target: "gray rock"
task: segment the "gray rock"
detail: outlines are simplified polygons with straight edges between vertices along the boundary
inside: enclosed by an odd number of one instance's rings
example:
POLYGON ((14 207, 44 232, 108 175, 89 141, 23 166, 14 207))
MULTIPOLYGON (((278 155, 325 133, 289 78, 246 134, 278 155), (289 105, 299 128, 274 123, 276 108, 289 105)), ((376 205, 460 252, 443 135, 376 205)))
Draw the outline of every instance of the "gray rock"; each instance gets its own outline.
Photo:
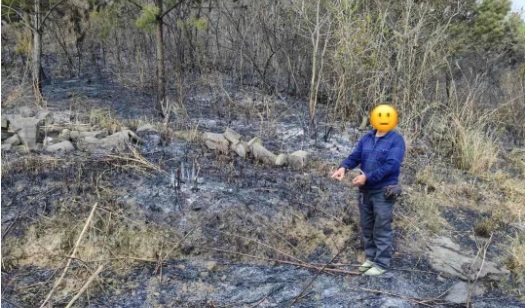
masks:
POLYGON ((285 154, 282 153, 278 155, 275 161, 275 165, 278 166, 285 166, 283 165, 287 164, 288 156, 289 155, 285 154))
POLYGON ((10 121, 5 117, 2 114, 1 121, 1 127, 3 130, 7 130, 9 129, 9 125, 10 121))
POLYGON ((244 143, 240 142, 239 142, 235 144, 232 143, 231 146, 231 150, 238 154, 241 157, 246 158, 247 152, 247 148, 244 143))
POLYGON ((52 112, 48 111, 40 111, 35 117, 41 121, 42 121, 42 125, 50 125, 54 123, 54 116, 52 112))
POLYGON ((8 144, 12 146, 15 146, 21 144, 20 138, 19 138, 17 134, 15 134, 10 137, 4 140, 3 143, 4 144, 8 144))
POLYGON ((147 124, 142 125, 137 128, 136 132, 154 132, 158 133, 158 130, 151 124, 147 123, 147 124))
POLYGON ((126 148, 127 144, 131 142, 134 143, 140 143, 141 139, 131 130, 123 130, 107 137, 102 139, 100 139, 99 146, 103 148, 115 148, 120 150, 126 148))
POLYGON ((76 140, 80 138, 80 132, 75 130, 70 132, 70 137, 72 140, 76 140))
POLYGON ((443 276, 454 277, 458 277, 463 280, 467 281, 469 280, 474 281, 479 271, 479 279, 486 278, 490 280, 500 280, 511 273, 505 268, 499 268, 494 262, 487 260, 483 263, 483 267, 481 267, 482 261, 480 258, 475 259, 472 254, 461 250, 460 246, 447 237, 438 237, 431 240, 428 246, 429 250, 428 255, 431 266, 436 270, 442 272, 443 276))
POLYGON ((62 140, 68 140, 72 137, 70 135, 71 131, 68 129, 63 129, 59 135, 58 136, 59 139, 62 140))
POLYGON ((227 153, 229 148, 229 143, 227 139, 225 138, 223 134, 219 134, 206 132, 202 134, 202 138, 208 148, 214 150, 218 150, 222 152, 227 153))
POLYGON ((16 131, 22 143, 29 149, 34 147, 41 139, 39 132, 39 130, 43 123, 44 120, 33 117, 29 118, 25 117, 15 116, 11 122, 14 131, 16 131))
POLYGON ((52 145, 47 146, 45 149, 45 151, 50 152, 69 152, 74 150, 75 149, 72 143, 71 142, 66 140, 52 145))
POLYGON ((274 165, 276 160, 276 155, 264 147, 262 144, 258 143, 253 143, 250 148, 251 152, 255 158, 256 159, 270 165, 274 165))
POLYGON ((27 106, 22 106, 18 108, 18 114, 22 117, 33 117, 36 115, 36 111, 33 109, 27 106))
MULTIPOLYGON (((466 303, 469 298, 469 292, 471 292, 469 285, 466 282, 460 281, 455 284, 452 287, 448 292, 445 299, 451 302, 459 304, 466 303)), ((478 284, 473 288, 471 297, 483 295, 485 291, 484 287, 478 284)))
POLYGON ((80 132, 79 135, 80 138, 93 137, 98 138, 102 137, 106 134, 105 131, 101 130, 97 131, 85 132, 80 132))
POLYGON ((288 163, 292 168, 299 169, 304 168, 308 163, 309 153, 303 150, 299 150, 294 152, 288 156, 288 163))
POLYGON ((223 134, 226 139, 233 144, 236 144, 240 142, 241 136, 240 134, 236 132, 232 129, 231 128, 227 128, 223 134))

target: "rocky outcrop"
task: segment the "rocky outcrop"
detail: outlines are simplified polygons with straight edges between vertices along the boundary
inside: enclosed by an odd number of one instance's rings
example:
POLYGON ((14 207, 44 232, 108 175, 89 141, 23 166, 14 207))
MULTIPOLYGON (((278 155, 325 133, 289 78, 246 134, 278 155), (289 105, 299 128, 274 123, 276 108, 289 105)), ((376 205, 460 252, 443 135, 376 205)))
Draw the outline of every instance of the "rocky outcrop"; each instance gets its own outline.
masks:
POLYGON ((462 250, 459 245, 453 242, 450 238, 444 237, 438 237, 431 240, 427 247, 429 248, 428 255, 429 261, 432 267, 437 271, 441 272, 443 276, 453 277, 457 277, 465 281, 473 281, 477 279, 484 279, 496 281, 500 280, 510 274, 508 270, 500 267, 492 261, 486 260, 482 260, 462 250))
MULTIPOLYGON (((125 128, 108 136, 106 130, 94 130, 95 128, 88 124, 70 123, 64 123, 54 124, 54 118, 52 113, 47 111, 35 112, 29 108, 20 108, 19 114, 3 117, 2 124, 2 136, 7 138, 2 138, 2 151, 8 151, 14 148, 18 148, 24 150, 30 150, 37 147, 51 153, 58 152, 68 152, 77 149, 86 151, 107 150, 124 150, 130 144, 140 143, 144 140, 133 131, 125 128)), ((159 134, 151 124, 146 124, 138 128, 143 132, 148 132, 148 134, 159 134)))
POLYGON ((305 151, 297 151, 289 155, 284 153, 277 155, 265 147, 261 138, 259 137, 255 137, 246 142, 243 140, 243 136, 230 128, 227 128, 223 134, 207 132, 202 134, 202 139, 207 147, 212 150, 218 150, 223 153, 234 152, 241 157, 246 158, 250 154, 254 159, 262 162, 268 165, 275 166, 283 166, 287 165, 297 169, 304 168, 308 163, 309 154, 305 151))

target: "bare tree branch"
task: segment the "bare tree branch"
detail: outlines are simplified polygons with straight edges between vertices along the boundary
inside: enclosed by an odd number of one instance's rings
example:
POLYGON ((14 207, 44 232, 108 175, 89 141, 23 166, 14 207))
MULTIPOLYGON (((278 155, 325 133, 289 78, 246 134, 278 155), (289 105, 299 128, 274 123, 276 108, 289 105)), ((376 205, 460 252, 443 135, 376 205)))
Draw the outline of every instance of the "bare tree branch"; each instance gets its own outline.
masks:
POLYGON ((52 6, 42 20, 39 26, 40 27, 42 26, 50 15, 55 9, 56 7, 65 1, 66 0, 60 0, 52 6))
POLYGON ((182 4, 184 0, 180 0, 171 7, 162 13, 160 14, 159 19, 161 19, 170 12, 181 4, 182 4))
POLYGON ((133 0, 126 0, 131 3, 141 10, 143 9, 143 6, 133 0))
POLYGON ((33 30, 35 30, 35 28, 26 20, 22 14, 22 13, 10 6, 2 4, 1 6, 7 8, 9 11, 10 12, 12 11, 16 13, 21 19, 23 24, 32 29, 33 30))

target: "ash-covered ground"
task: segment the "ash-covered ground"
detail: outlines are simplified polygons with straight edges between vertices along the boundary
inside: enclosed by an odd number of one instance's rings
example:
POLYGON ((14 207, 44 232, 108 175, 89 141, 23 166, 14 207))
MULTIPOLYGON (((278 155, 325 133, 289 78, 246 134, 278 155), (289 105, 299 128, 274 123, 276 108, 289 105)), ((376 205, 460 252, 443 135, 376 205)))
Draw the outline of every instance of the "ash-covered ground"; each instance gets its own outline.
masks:
MULTIPOLYGON (((362 259, 358 225, 357 192, 348 182, 336 182, 329 178, 330 173, 351 150, 363 132, 353 123, 331 123, 320 105, 318 127, 308 126, 306 102, 285 97, 265 95, 256 89, 228 87, 228 94, 205 88, 187 92, 169 124, 171 134, 144 134, 144 144, 136 145, 137 152, 111 153, 88 153, 77 150, 69 154, 47 154, 37 150, 27 154, 13 153, 2 154, 2 302, 5 307, 34 307, 41 303, 60 274, 90 211, 96 202, 98 208, 67 274, 50 301, 53 306, 65 306, 99 265, 105 266, 99 276, 76 302, 76 306, 103 307, 324 307, 463 307, 445 299, 460 279, 443 276, 430 266, 419 236, 397 230, 395 254, 390 272, 378 279, 351 274, 362 259), (259 135, 266 147, 275 153, 287 153, 304 149, 311 154, 310 164, 299 170, 269 166, 250 158, 242 158, 233 153, 220 153, 207 149, 201 141, 180 137, 175 132, 193 131, 222 133, 227 127, 234 129, 246 140, 259 135), (319 271, 324 267, 348 272, 319 271)), ((87 84, 82 80, 56 80, 46 88, 49 108, 58 117, 82 119, 93 108, 107 108, 115 119, 127 124, 137 120, 154 121, 152 97, 144 93, 137 93, 105 81, 87 84)), ((479 282, 485 291, 471 298, 472 307, 525 307, 524 303, 504 292, 504 282, 479 282)), ((404 181, 409 182, 414 171, 405 167, 404 181)), ((457 219, 456 212, 447 212, 447 220, 457 219)), ((429 160, 424 153, 419 159, 423 163, 429 160)))

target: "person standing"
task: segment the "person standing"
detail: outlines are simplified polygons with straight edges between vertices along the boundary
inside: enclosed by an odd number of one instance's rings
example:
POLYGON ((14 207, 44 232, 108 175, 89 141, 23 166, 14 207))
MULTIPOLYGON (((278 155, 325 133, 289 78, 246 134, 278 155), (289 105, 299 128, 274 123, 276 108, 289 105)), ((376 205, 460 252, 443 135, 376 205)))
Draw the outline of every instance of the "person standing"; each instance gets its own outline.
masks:
POLYGON ((360 189, 359 212, 366 260, 358 269, 366 275, 373 276, 381 275, 389 268, 392 255, 393 237, 392 222, 395 197, 401 193, 398 183, 400 172, 400 167, 403 161, 405 153, 405 144, 403 136, 392 129, 397 125, 398 116, 396 111, 391 105, 380 104, 371 113, 370 118, 373 129, 362 137, 354 150, 340 165, 331 177, 339 181, 343 179, 346 171, 360 166, 361 173, 353 179, 352 184, 360 189))

